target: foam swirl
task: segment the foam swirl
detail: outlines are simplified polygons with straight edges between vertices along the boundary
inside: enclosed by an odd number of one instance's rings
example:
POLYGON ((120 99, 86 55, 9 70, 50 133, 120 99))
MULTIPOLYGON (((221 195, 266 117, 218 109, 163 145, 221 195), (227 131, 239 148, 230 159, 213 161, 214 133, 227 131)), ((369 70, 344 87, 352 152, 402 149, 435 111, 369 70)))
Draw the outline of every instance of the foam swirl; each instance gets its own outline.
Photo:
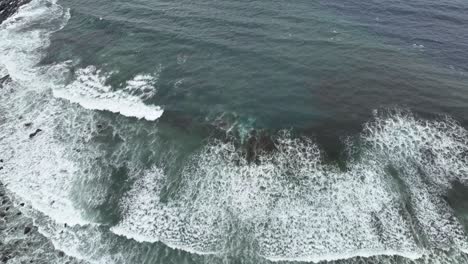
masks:
POLYGON ((287 134, 281 135, 276 142, 277 152, 261 155, 259 164, 248 163, 239 151, 230 143, 218 143, 207 146, 184 171, 181 193, 173 200, 166 203, 159 202, 161 189, 164 184, 164 176, 161 170, 145 172, 123 202, 126 213, 122 222, 111 230, 141 240, 170 242, 180 248, 188 247, 199 253, 219 252, 226 253, 239 250, 237 241, 249 241, 248 245, 255 249, 255 254, 274 261, 317 261, 376 255, 398 255, 413 259, 420 257, 431 248, 451 248, 466 249, 466 236, 463 228, 454 215, 453 210, 439 194, 446 192, 452 179, 465 180, 468 163, 466 159, 468 148, 466 131, 452 120, 431 121, 419 120, 408 114, 398 113, 389 117, 379 118, 368 124, 359 144, 361 149, 360 158, 350 162, 345 172, 332 165, 323 163, 319 148, 309 139, 296 139, 287 134), (397 184, 394 177, 400 178, 401 182, 397 184), (403 197, 401 188, 408 193, 403 197))

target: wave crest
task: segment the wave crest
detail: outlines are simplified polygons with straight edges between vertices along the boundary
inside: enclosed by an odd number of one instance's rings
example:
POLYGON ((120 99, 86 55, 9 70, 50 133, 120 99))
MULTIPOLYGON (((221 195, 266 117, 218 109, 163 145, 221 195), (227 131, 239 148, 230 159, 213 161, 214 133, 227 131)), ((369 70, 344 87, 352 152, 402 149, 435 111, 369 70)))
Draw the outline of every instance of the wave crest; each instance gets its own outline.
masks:
POLYGON ((161 107, 145 104, 143 100, 153 97, 156 93, 155 85, 157 80, 157 76, 149 75, 137 75, 131 80, 127 81, 125 89, 117 90, 106 84, 106 76, 102 74, 100 70, 93 66, 89 66, 82 69, 78 69, 76 73, 76 80, 67 86, 55 89, 53 91, 54 96, 65 99, 73 103, 77 103, 86 109, 99 110, 104 110, 132 117, 141 118, 151 121, 158 119, 164 112, 161 107))
POLYGON ((451 120, 432 121, 420 120, 409 114, 397 113, 368 123, 359 143, 360 155, 343 170, 333 165, 324 163, 317 145, 310 140, 293 138, 286 133, 276 139, 276 152, 261 154, 259 164, 248 162, 232 143, 216 143, 208 146, 184 169, 180 191, 173 200, 164 203, 159 200, 165 177, 162 171, 153 172, 149 171, 142 175, 122 203, 126 213, 121 223, 112 229, 116 233, 148 241, 159 241, 202 253, 217 252, 227 254, 247 251, 271 260, 306 261, 316 261, 383 254, 399 255, 411 258, 419 257, 432 248, 451 248, 466 249, 466 235, 454 212, 440 194, 446 192, 452 180, 465 178, 468 165, 465 154, 468 149, 466 130, 451 120))

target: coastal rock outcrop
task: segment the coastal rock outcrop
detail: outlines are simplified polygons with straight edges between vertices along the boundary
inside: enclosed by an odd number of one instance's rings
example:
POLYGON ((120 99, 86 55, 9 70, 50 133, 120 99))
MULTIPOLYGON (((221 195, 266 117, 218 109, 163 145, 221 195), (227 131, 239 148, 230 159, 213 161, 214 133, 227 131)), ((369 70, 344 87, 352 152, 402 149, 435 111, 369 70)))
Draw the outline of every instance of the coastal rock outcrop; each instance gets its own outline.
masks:
POLYGON ((36 131, 30 134, 29 137, 30 139, 34 137, 39 133, 43 131, 40 129, 36 129, 36 131))
POLYGON ((30 2, 32 0, 4 0, 0 1, 0 23, 1 23, 17 11, 21 6, 30 2))
MULTIPOLYGON (((25 203, 21 202, 18 207, 11 194, 7 192, 6 185, 3 184, 0 177, 0 263, 64 263, 77 264, 82 262, 66 255, 63 251, 55 249, 53 243, 47 238, 39 232, 32 219, 26 216, 19 208, 25 209, 25 203)), ((21 6, 30 2, 32 0, 0 0, 0 24, 13 14, 16 13, 21 6)), ((6 82, 11 80, 10 75, 0 75, 0 90, 6 82)), ((7 173, 5 163, 3 156, 0 160, 0 175, 7 173)), ((29 136, 32 137, 36 136, 42 130, 38 129, 29 136)))
POLYGON ((34 226, 33 219, 28 217, 20 211, 20 207, 25 207, 24 203, 17 204, 10 197, 5 188, 5 185, 0 182, 0 263, 64 263, 77 264, 82 262, 66 255, 63 251, 54 248, 53 243, 38 231, 38 228, 34 226))

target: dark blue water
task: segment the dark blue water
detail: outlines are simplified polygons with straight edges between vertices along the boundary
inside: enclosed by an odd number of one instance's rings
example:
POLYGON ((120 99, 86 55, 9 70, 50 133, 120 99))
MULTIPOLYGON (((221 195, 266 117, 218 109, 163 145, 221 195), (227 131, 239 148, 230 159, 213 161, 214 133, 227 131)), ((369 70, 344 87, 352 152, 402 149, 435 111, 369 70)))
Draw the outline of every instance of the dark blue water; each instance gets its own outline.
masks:
POLYGON ((468 250, 466 196, 468 169, 468 3, 461 1, 307 1, 143 0, 121 1, 60 1, 34 0, 0 27, 0 76, 11 75, 0 91, 0 148, 7 163, 0 177, 14 197, 29 204, 29 213, 58 248, 69 255, 90 263, 269 263, 279 261, 355 263, 466 263, 468 250), (36 129, 42 129, 36 136, 28 137, 36 129))

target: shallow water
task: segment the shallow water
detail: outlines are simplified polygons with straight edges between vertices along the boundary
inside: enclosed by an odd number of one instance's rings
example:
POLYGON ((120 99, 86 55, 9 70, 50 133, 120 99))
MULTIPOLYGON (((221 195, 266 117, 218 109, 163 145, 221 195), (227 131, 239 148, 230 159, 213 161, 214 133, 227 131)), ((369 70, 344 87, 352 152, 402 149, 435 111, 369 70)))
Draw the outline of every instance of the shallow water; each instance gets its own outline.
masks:
POLYGON ((91 263, 269 263, 273 262, 400 263, 467 263, 467 239, 468 113, 467 94, 468 29, 465 15, 468 5, 461 1, 430 3, 424 0, 408 3, 397 1, 292 1, 147 1, 70 1, 34 0, 0 25, 0 76, 11 75, 0 90, 0 158, 4 160, 0 178, 14 198, 27 204, 23 212, 34 219, 39 231, 67 255, 91 263))

